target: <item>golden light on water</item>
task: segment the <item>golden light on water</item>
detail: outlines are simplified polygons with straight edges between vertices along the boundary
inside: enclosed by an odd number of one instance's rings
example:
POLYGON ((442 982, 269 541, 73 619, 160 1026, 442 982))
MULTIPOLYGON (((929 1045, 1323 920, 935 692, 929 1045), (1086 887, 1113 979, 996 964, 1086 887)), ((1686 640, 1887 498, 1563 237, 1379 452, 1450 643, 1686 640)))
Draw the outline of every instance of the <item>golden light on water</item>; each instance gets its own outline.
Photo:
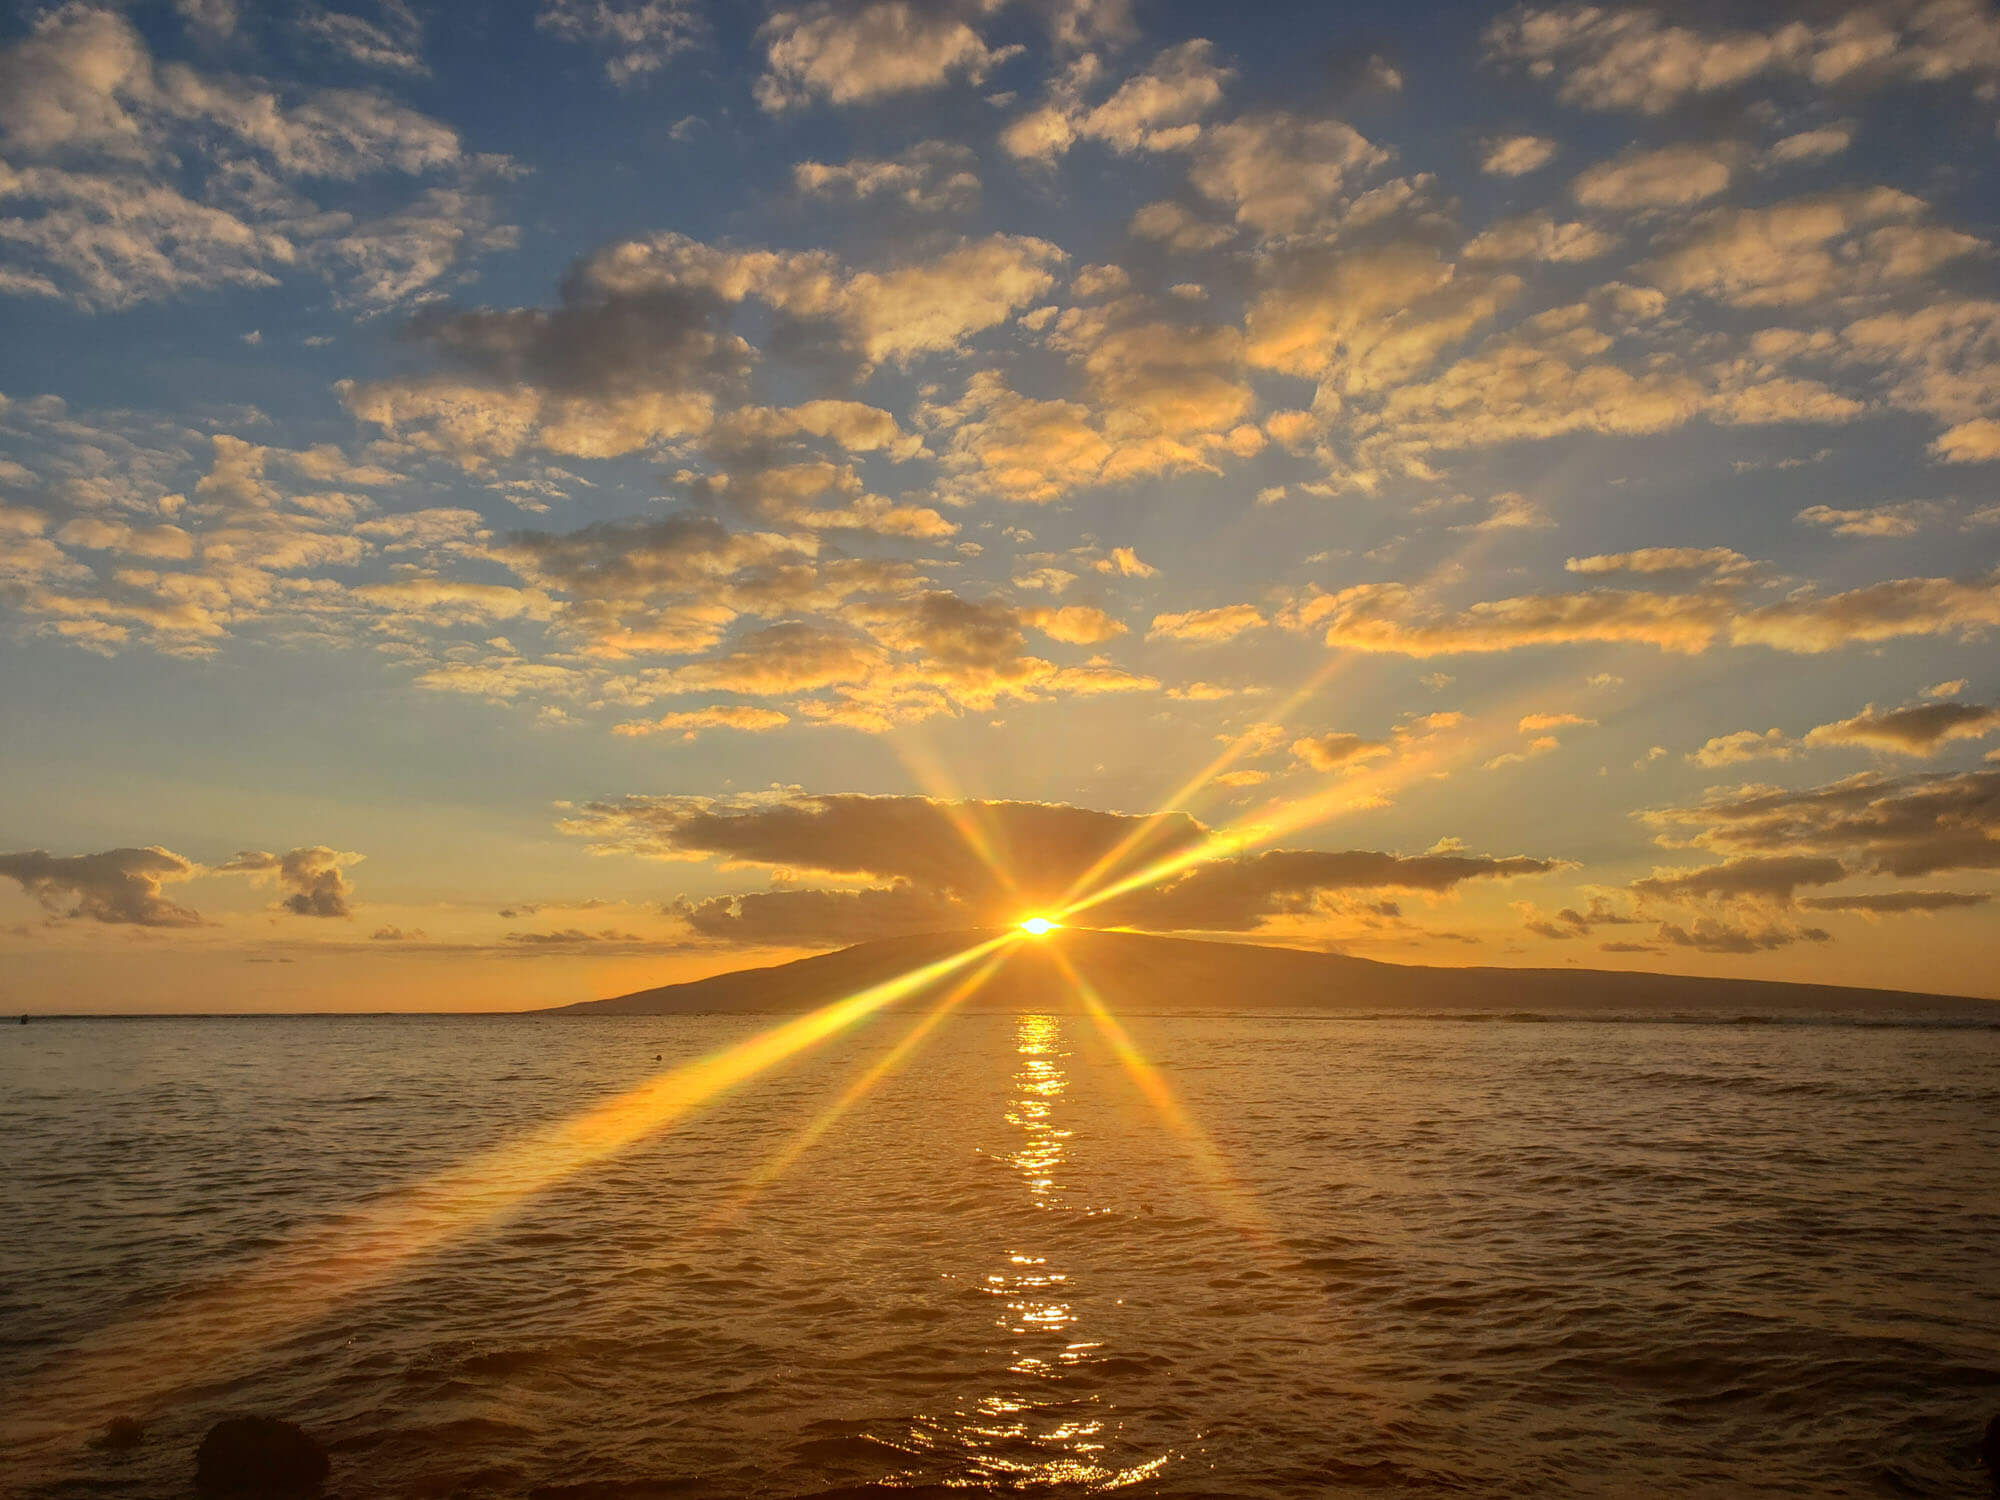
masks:
MULTIPOLYGON (((264 1348, 346 1298, 387 1281, 413 1260, 493 1223, 543 1191, 678 1123, 735 1089, 887 1008, 942 990, 900 1039, 743 1180, 700 1227, 726 1222, 787 1171, 851 1109, 911 1058, 944 1020, 991 981, 1020 942, 1044 943, 1058 974, 1158 1118, 1183 1147, 1230 1222, 1267 1247, 1273 1239, 1268 1219, 1235 1180, 1209 1135, 1184 1107, 1062 944, 1045 941, 1066 928, 1065 918, 1357 806, 1369 805, 1387 784, 1434 773, 1442 752, 1408 752, 1396 768, 1344 779, 1313 797, 1267 807, 1180 850, 1118 875, 1146 839, 1127 841, 1073 885, 1061 908, 1021 918, 1001 933, 830 1002, 703 1058, 673 1067, 583 1111, 485 1151, 328 1226, 301 1232, 229 1278, 158 1313, 108 1331, 46 1374, 48 1388, 116 1392, 115 1405, 129 1411, 264 1348), (146 1355, 166 1342, 182 1350, 177 1377, 168 1382, 146 1355)), ((1035 1150, 1035 1123, 1047 1017, 1026 1021, 1020 1123, 1032 1138, 1016 1163, 1037 1195, 1053 1190, 1060 1136, 1043 1137, 1054 1156, 1035 1150)), ((954 824, 1002 890, 1017 888, 995 837, 969 817, 954 824)), ((101 1412, 36 1412, 33 1431, 75 1433, 101 1412)), ((1020 1325, 1048 1328, 1064 1304, 1016 1297, 1020 1325)), ((1030 1272, 1008 1284, 1019 1295, 1040 1272, 1030 1272)), ((1323 684, 1323 672, 1299 696, 1323 684)), ((1191 786, 1212 779, 1211 766, 1191 786)))
POLYGON ((298 1232, 280 1246, 158 1313, 112 1328, 45 1373, 38 1384, 85 1393, 34 1412, 22 1435, 78 1434, 113 1413, 139 1410, 322 1315, 338 1302, 386 1281, 415 1259, 489 1225, 543 1191, 676 1124, 730 1091, 898 1001, 912 999, 993 954, 1014 938, 1010 931, 872 985, 700 1059, 669 1069, 574 1115, 469 1158, 328 1226, 298 1232), (177 1351, 166 1376, 157 1355, 161 1347, 177 1351))

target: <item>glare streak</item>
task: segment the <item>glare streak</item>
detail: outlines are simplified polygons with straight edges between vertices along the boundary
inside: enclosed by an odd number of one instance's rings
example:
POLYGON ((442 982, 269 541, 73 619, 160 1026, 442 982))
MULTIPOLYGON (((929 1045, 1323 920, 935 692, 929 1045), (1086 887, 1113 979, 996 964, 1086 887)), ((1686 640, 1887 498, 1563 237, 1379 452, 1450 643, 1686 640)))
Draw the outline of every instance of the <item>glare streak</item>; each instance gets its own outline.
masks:
MULTIPOLYGON (((407 1262, 481 1228, 532 1196, 671 1125, 732 1089, 894 1002, 911 997, 986 957, 1015 938, 1011 931, 862 990, 710 1055, 656 1076, 581 1113, 481 1153, 333 1224, 296 1232, 284 1247, 237 1271, 226 1281, 110 1333, 44 1379, 66 1379, 84 1404, 131 1410, 322 1314, 332 1304, 386 1280, 407 1262), (163 1365, 159 1350, 174 1349, 174 1360, 163 1365)), ((85 1413, 65 1412, 59 1417, 37 1412, 32 1431, 56 1436, 88 1419, 85 1413)))
POLYGON ((959 982, 939 1002, 922 1015, 893 1048, 855 1079, 838 1097, 747 1178, 734 1194, 704 1222, 703 1228, 716 1227, 733 1219, 758 1193, 782 1176, 852 1108, 886 1078, 902 1066, 945 1018, 980 989, 1004 960, 1004 954, 994 952, 970 975, 959 982))
POLYGON ((1094 987, 1075 966, 1067 954, 1057 948, 1052 950, 1057 964, 1070 987, 1140 1093, 1190 1153, 1198 1169, 1239 1228, 1258 1241, 1269 1242, 1273 1237, 1269 1224, 1258 1205, 1237 1185, 1223 1157, 1201 1125, 1187 1112, 1156 1068, 1150 1063, 1094 987))
MULTIPOLYGON (((1102 855, 1073 881, 1057 905, 1063 910, 1073 909, 1095 884, 1128 860, 1138 857, 1176 811, 1187 811, 1190 803, 1218 777, 1226 773, 1260 738, 1254 727, 1232 738, 1226 748, 1165 798, 1158 809, 1102 855)), ((1280 721, 1320 691, 1352 659, 1345 654, 1332 656, 1269 714, 1272 720, 1280 721)))
POLYGON ((999 883, 1010 904, 1018 905, 1022 896, 1001 846, 1004 837, 985 800, 968 797, 929 750, 906 737, 891 742, 899 757, 967 846, 999 883))

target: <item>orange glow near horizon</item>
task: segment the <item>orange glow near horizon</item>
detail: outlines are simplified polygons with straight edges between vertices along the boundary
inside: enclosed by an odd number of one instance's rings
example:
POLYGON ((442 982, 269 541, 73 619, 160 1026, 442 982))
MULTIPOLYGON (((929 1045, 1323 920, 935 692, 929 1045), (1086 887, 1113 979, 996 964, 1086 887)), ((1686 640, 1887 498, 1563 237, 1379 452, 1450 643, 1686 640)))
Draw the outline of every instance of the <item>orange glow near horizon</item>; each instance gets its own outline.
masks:
MULTIPOLYGON (((97 1390, 116 1389, 121 1412, 167 1394, 150 1354, 165 1342, 189 1352, 175 1386, 281 1335, 343 1299, 387 1280, 408 1262, 490 1224, 540 1192, 671 1126, 724 1095, 887 1007, 958 978, 895 1044, 744 1181, 701 1227, 725 1223, 792 1167, 832 1126, 912 1056, 942 1022, 993 977, 1010 946, 1059 934, 1072 915, 1351 810, 1377 806, 1388 792, 1456 764, 1507 736, 1498 714, 1476 732, 1412 741, 1388 767, 1342 776, 1313 796, 1272 803, 1195 844, 1093 888, 1079 878, 1064 906, 1021 919, 996 935, 793 1018, 708 1056, 684 1063, 573 1116, 473 1156, 319 1232, 302 1232, 221 1284, 107 1334, 49 1375, 74 1407, 93 1407, 97 1390)), ((1047 941, 1046 952, 1142 1097, 1183 1148, 1232 1223, 1265 1248, 1276 1245, 1275 1230, 1260 1204, 1236 1182, 1220 1152, 1059 942, 1047 941)), ((953 824, 1003 887, 1014 888, 994 840, 970 813, 953 824)), ((1140 832, 1092 866, 1101 875, 1146 842, 1140 832)), ((1240 752, 1241 739, 1189 785, 1203 785, 1240 752)), ((1324 671, 1293 696, 1301 700, 1332 674, 1324 671)), ((88 1422, 71 1420, 69 1435, 88 1422)))

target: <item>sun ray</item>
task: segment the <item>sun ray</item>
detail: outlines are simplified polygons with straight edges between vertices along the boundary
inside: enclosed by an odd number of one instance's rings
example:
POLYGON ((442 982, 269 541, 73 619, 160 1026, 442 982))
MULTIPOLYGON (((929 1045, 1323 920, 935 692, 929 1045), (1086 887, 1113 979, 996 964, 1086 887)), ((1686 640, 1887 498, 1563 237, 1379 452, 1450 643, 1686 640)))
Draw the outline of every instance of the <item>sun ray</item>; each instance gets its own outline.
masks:
POLYGON ((985 800, 968 797, 927 744, 918 741, 912 734, 904 734, 891 741, 893 750, 974 855, 985 865, 1012 904, 1019 905, 1023 898, 1006 856, 1004 834, 985 800))
MULTIPOLYGON (((1140 858, 1149 844, 1162 834, 1172 813, 1188 811, 1200 794, 1229 769, 1259 741, 1254 728, 1232 738, 1222 751, 1170 793, 1155 810, 1077 876, 1055 906, 1067 910, 1083 895, 1125 863, 1140 858)), ((1347 655, 1334 655, 1271 712, 1271 718, 1280 720, 1322 690, 1351 661, 1347 655)))
POLYGON ((1535 699, 1537 689, 1529 688, 1516 695, 1511 705, 1483 713, 1480 727, 1465 733, 1413 744, 1384 766, 1350 772, 1308 796, 1273 801, 1184 848, 1168 854, 1074 900, 1054 914, 1065 921, 1126 894, 1159 885, 1197 866, 1240 854, 1292 833, 1336 819, 1341 815, 1380 807, 1389 795, 1417 781, 1444 773, 1517 738, 1514 709, 1535 699))
MULTIPOLYGON (((1166 820, 1175 812, 1193 812, 1201 806, 1200 796, 1260 741, 1254 726, 1230 739, 1222 751, 1168 794, 1152 813, 1090 865, 1072 883, 1055 906, 1060 910, 1083 909, 1083 898, 1125 864, 1140 858, 1149 844, 1168 826, 1166 820)), ((1362 653, 1335 650, 1289 694, 1263 715, 1267 721, 1280 723, 1327 688, 1339 676, 1362 660, 1362 653)), ((1493 533, 1475 530, 1448 556, 1435 563, 1413 587, 1419 594, 1460 569, 1493 545, 1493 533)))
POLYGON ((1237 1227, 1266 1247, 1276 1245, 1275 1229, 1257 1201, 1238 1184, 1222 1155, 1201 1125, 1189 1114, 1158 1070, 1151 1064, 1095 988, 1058 944, 1048 948, 1064 979, 1136 1088, 1190 1155, 1200 1175, 1237 1227))
POLYGON ((1012 930, 872 985, 698 1060, 673 1068, 563 1120, 474 1156, 336 1222, 295 1232, 281 1245, 213 1286, 176 1300, 172 1306, 106 1331, 36 1381, 48 1399, 15 1432, 56 1438, 76 1434, 104 1412, 137 1410, 306 1324, 338 1302, 387 1281, 408 1262, 476 1231, 538 1194, 681 1120, 731 1090, 895 1002, 916 996, 1017 940, 1012 930), (170 1363, 159 1360, 163 1347, 176 1351, 170 1363))
POLYGON ((910 1059, 941 1022, 981 988, 1005 959, 1005 951, 996 951, 920 1016, 895 1046, 857 1077, 838 1097, 746 1178, 736 1191, 701 1224, 702 1229, 718 1228, 736 1218, 754 1197, 781 1177, 854 1106, 910 1059))

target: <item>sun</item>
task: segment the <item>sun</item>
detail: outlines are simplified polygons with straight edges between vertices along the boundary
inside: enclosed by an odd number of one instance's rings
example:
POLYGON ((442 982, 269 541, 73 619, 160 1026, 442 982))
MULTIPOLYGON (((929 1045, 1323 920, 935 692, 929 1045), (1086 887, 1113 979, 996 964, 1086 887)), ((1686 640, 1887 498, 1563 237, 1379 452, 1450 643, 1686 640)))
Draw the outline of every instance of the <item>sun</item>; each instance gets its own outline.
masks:
POLYGON ((1043 916, 1032 916, 1022 920, 1017 924, 1020 930, 1032 937, 1040 938, 1060 928, 1060 923, 1043 916))

